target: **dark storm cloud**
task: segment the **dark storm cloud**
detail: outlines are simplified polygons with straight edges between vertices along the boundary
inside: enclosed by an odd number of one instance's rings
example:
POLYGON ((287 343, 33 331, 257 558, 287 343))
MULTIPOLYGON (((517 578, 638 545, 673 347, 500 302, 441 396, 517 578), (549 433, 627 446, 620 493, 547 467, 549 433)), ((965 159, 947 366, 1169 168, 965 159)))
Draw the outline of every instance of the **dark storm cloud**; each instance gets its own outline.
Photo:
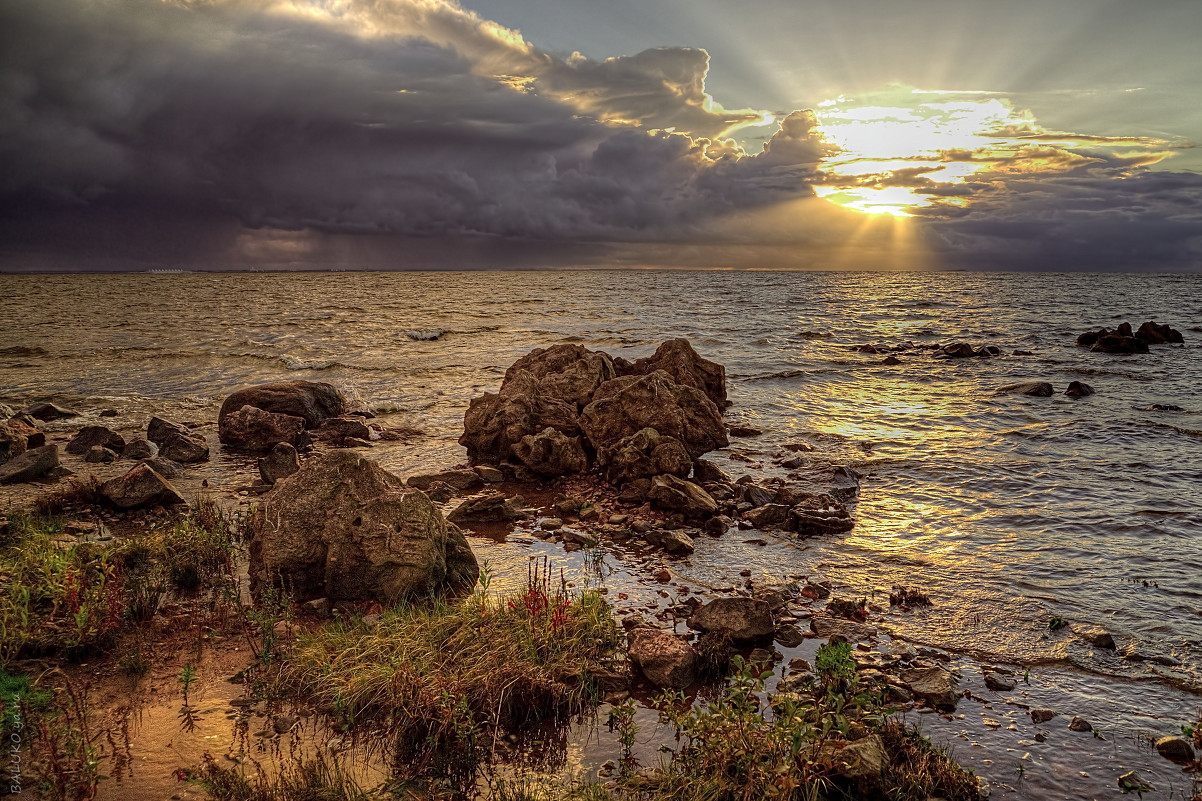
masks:
POLYGON ((0 60, 0 195, 10 213, 23 206, 161 204, 160 209, 227 213, 249 227, 413 234, 479 234, 548 238, 636 238, 677 235, 707 216, 810 192, 805 182, 821 152, 811 127, 788 122, 762 163, 707 137, 753 117, 713 107, 704 93, 705 53, 694 50, 663 50, 597 63, 574 57, 566 62, 538 52, 510 33, 444 2, 320 4, 318 17, 261 10, 239 3, 176 5, 153 2, 35 1, 7 5, 0 25, 6 33, 0 60), (645 130, 684 127, 689 134, 645 130))
MULTIPOLYGON (((926 223, 929 244, 949 261, 966 266, 1019 269, 1080 270, 1195 270, 1202 262, 1202 176, 1188 173, 1124 172, 1099 154, 1090 164, 1057 175, 995 176, 980 173, 972 183, 960 185, 971 202, 965 207, 935 205, 918 211, 926 223)), ((920 188, 924 194, 948 194, 920 188)))
POLYGON ((1030 127, 1031 148, 1008 156, 948 151, 944 161, 980 161, 986 170, 959 184, 938 183, 921 167, 850 179, 822 171, 823 160, 836 154, 811 110, 779 114, 760 152, 746 152, 732 134, 771 118, 752 110, 726 110, 706 93, 707 53, 688 47, 660 48, 600 61, 544 52, 510 30, 443 0, 10 0, 0 6, 0 268, 159 266, 162 262, 216 266, 431 266, 442 261, 467 265, 691 263, 695 266, 825 266, 827 255, 853 267, 856 247, 883 265, 914 266, 905 252, 890 253, 886 228, 812 198, 815 186, 907 187, 936 199, 967 199, 968 207, 937 204, 924 211, 914 240, 949 258, 1054 261, 1065 255, 1044 236, 1074 237, 1077 264, 1095 263, 1094 251, 1131 253, 1143 235, 1158 240, 1148 251, 1156 264, 1179 266, 1197 258, 1200 193, 1196 176, 1141 173, 1142 161, 1084 150, 1089 144, 1118 144, 1114 138, 1077 137, 1070 145, 1030 127))

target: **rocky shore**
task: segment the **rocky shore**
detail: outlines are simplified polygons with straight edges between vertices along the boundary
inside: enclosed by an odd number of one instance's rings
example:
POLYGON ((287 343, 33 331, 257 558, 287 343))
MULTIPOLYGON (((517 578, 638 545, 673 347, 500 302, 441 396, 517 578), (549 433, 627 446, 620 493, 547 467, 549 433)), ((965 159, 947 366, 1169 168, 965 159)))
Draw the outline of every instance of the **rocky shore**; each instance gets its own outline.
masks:
MULTIPOLYGON (((254 460, 259 476, 239 490, 255 499, 247 524, 247 577, 251 594, 286 591, 301 616, 317 622, 344 613, 374 615, 396 604, 437 596, 462 597, 486 579, 468 536, 502 536, 518 527, 568 553, 620 549, 643 553, 649 581, 666 589, 675 582, 672 563, 693 554, 702 538, 832 537, 852 531, 862 476, 854 468, 814 462, 808 441, 786 442, 773 457, 779 476, 734 475, 706 455, 762 431, 728 419, 725 368, 701 357, 685 339, 666 341, 648 358, 628 361, 572 344, 535 350, 509 367, 497 391, 473 399, 464 416, 465 463, 401 479, 371 459, 373 444, 421 436, 419 431, 384 428, 331 384, 296 381, 242 388, 227 396, 216 421, 176 422, 155 417, 133 438, 96 424, 81 426, 64 443, 49 441, 39 423, 72 420, 79 413, 43 402, 19 411, 0 409, 0 483, 28 485, 30 507, 77 517, 86 523, 64 531, 81 543, 110 540, 104 521, 121 534, 187 513, 190 501, 175 483, 219 447, 254 460), (62 464, 63 453, 94 467, 98 475, 71 471, 62 464)), ((992 708, 949 665, 954 655, 893 639, 880 624, 885 613, 902 614, 931 605, 919 586, 883 588, 879 598, 844 598, 833 582, 783 573, 776 582, 675 592, 675 603, 651 614, 617 597, 608 599, 625 639, 625 660, 606 681, 606 698, 613 704, 650 691, 696 689, 728 675, 732 664, 758 665, 781 674, 763 693, 769 709, 807 703, 808 693, 830 685, 830 670, 816 666, 818 647, 844 644, 857 686, 886 700, 894 711, 930 712, 951 722, 965 699, 992 708), (810 658, 783 654, 813 644, 810 658)), ((889 757, 878 734, 856 731, 831 739, 832 775, 867 787, 887 773, 889 757)), ((1013 694, 1024 679, 1014 666, 978 664, 979 682, 1028 715, 1036 733, 1066 718, 1072 732, 1096 733, 1095 727, 1078 715, 1029 705, 1013 694)), ((1148 345, 1182 341, 1179 332, 1149 323, 1083 335, 1077 343, 1105 353, 1145 353, 1148 345)), ((1154 745, 1163 758, 1197 770, 1193 741, 1167 732, 1154 745)), ((1000 349, 959 344, 933 349, 935 358, 1001 358, 1000 349)), ((1113 651, 1116 643, 1105 630, 1065 622, 1088 647, 1113 651)), ((1004 387, 1000 391, 1048 397, 1051 385, 1033 382, 1004 387)), ((1114 777, 1120 789, 1150 791, 1150 783, 1134 773, 1114 777)), ((865 345, 857 352, 907 355, 915 348, 865 345)), ((1074 382, 1065 393, 1074 398, 1094 394, 1085 383, 1074 382)))

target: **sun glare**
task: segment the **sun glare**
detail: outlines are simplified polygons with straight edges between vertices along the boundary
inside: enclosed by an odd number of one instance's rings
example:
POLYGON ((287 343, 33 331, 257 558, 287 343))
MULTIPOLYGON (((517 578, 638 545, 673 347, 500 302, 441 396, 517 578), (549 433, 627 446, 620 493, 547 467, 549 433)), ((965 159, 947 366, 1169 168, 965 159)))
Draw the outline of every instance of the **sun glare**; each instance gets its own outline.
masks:
POLYGON ((912 210, 933 204, 931 196, 920 191, 934 184, 954 184, 989 166, 989 160, 953 161, 951 154, 998 152, 1013 144, 998 138, 998 132, 1009 130, 1033 130, 1034 122, 1028 113, 1016 112, 1005 100, 984 96, 965 99, 962 94, 948 101, 928 91, 889 92, 890 96, 862 101, 843 97, 821 103, 817 112, 822 134, 840 150, 822 165, 830 180, 828 185, 817 187, 818 195, 833 203, 865 213, 908 216, 912 210))
POLYGON ((1169 155, 1166 142, 1136 138, 1087 137, 1043 130, 1029 111, 1015 109, 1008 100, 991 92, 939 91, 894 87, 860 98, 839 97, 817 104, 818 131, 839 151, 822 162, 825 182, 815 188, 819 198, 862 213, 910 216, 914 210, 933 205, 965 205, 968 201, 947 191, 948 187, 988 171, 1011 174, 1065 171, 1093 161, 1099 148, 1118 154, 1134 165, 1156 163, 1169 155))

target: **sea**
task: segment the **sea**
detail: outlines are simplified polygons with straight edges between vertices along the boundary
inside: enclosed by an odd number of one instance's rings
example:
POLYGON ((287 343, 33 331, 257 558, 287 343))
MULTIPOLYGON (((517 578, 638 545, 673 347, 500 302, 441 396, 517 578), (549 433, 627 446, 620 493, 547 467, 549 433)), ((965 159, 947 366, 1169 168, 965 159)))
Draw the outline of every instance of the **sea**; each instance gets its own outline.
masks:
MULTIPOLYGON (((729 541, 711 553, 702 547, 678 572, 700 587, 719 586, 749 567, 759 575, 826 577, 845 595, 877 598, 898 584, 922 588, 935 605, 889 622, 895 636, 982 663, 1008 664, 1065 701, 1105 717, 1129 750, 1103 749, 1091 774, 1084 745, 1047 757, 1044 780, 1029 747, 987 737, 1022 736, 930 724, 949 739, 969 731, 962 748, 1008 797, 1098 797, 1117 794, 1110 763, 1126 754, 1166 782, 1188 797, 1145 741, 1194 719, 1202 692, 1202 275, 618 270, 614 271, 225 273, 65 275, 0 275, 0 403, 16 408, 46 400, 81 410, 85 418, 49 424, 50 429, 77 427, 104 408, 119 414, 103 421, 119 431, 143 429, 151 414, 211 423, 224 396, 244 385, 288 379, 331 381, 389 425, 418 427, 426 436, 378 450, 374 457, 401 475, 426 472, 465 461, 458 439, 469 400, 497 388, 507 366, 534 348, 569 342, 631 359, 648 355, 666 338, 685 337, 701 355, 726 366, 732 421, 763 430, 763 436, 738 439, 715 457, 729 473, 762 478, 787 474, 778 459, 785 444, 807 442, 813 463, 849 466, 863 475, 850 534, 801 542, 773 533, 769 545, 729 541), (1095 353, 1074 343, 1081 332, 1149 320, 1172 325, 1186 341, 1133 356, 1095 353), (900 364, 884 364, 886 348, 957 342, 1001 349, 997 358, 938 359, 918 346, 897 354, 900 364), (1098 625, 1114 636, 1116 650, 1093 648, 1072 632, 1098 625), (1025 380, 1051 382, 1051 398, 998 391, 1025 380), (1070 381, 1087 382, 1097 393, 1077 400, 1063 394, 1070 381), (989 758, 973 756, 982 741, 989 758)), ((213 486, 245 484, 253 464, 220 450, 192 476, 213 486)))

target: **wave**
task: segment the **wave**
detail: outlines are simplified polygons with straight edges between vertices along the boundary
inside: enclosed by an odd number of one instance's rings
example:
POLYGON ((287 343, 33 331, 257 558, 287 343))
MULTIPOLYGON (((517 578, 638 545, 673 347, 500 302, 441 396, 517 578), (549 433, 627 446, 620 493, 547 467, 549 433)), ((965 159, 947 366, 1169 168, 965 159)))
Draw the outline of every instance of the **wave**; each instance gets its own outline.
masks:
POLYGON ((411 340, 416 341, 437 341, 449 331, 441 329, 413 329, 405 332, 405 336, 411 340))
POLYGON ((9 347, 0 348, 0 356, 42 356, 49 355, 48 351, 39 347, 11 346, 9 347))

